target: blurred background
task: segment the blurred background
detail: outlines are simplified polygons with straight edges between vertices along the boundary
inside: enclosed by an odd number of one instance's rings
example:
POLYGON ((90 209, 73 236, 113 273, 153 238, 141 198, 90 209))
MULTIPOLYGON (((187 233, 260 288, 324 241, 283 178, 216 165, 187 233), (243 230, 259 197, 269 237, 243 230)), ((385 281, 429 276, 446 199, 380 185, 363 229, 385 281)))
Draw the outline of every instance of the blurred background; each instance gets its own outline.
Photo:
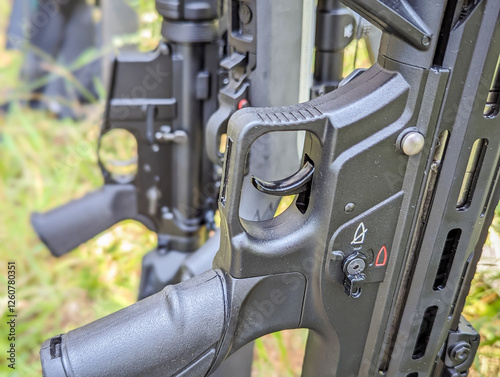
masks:
MULTIPOLYGON (((2 355, 0 376, 42 376, 38 353, 43 340, 51 336, 65 332, 132 304, 137 296, 142 256, 156 245, 156 235, 137 222, 129 221, 122 222, 60 259, 53 258, 29 225, 31 211, 46 211, 97 188, 103 183, 96 156, 97 141, 106 95, 106 63, 111 55, 119 49, 135 49, 146 51, 154 48, 160 38, 160 22, 152 0, 70 0, 60 0, 61 4, 72 4, 65 15, 53 11, 51 4, 58 0, 2 0, 0 4, 0 176, 0 258, 4 272, 8 261, 17 261, 17 349, 16 372, 5 369, 2 355), (45 34, 48 24, 52 29, 50 38, 45 34)), ((467 318, 481 334, 481 344, 470 376, 500 377, 500 210, 499 206, 464 312, 467 318)), ((306 330, 295 330, 272 334, 257 340, 254 355, 253 377, 287 377, 300 375, 306 330)), ((369 61, 362 45, 349 45, 345 66, 346 74, 356 67, 369 66, 369 61)), ((121 157, 129 156, 135 144, 123 142, 109 152, 121 157)), ((0 293, 1 335, 6 322, 7 293, 0 293)), ((0 335, 0 350, 8 350, 7 338, 0 335)), ((1 273, 1 287, 6 287, 6 273, 1 273)))

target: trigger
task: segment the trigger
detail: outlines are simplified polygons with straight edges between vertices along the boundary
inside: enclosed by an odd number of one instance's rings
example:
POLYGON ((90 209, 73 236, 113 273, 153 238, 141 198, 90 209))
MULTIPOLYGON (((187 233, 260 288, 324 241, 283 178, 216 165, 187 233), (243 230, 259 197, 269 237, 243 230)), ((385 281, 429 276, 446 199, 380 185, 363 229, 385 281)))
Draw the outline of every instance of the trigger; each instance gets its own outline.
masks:
POLYGON ((280 196, 285 196, 298 194, 308 190, 315 168, 313 164, 309 161, 306 161, 300 170, 291 176, 280 180, 270 182, 262 180, 252 175, 251 181, 254 187, 258 190, 269 195, 280 196))

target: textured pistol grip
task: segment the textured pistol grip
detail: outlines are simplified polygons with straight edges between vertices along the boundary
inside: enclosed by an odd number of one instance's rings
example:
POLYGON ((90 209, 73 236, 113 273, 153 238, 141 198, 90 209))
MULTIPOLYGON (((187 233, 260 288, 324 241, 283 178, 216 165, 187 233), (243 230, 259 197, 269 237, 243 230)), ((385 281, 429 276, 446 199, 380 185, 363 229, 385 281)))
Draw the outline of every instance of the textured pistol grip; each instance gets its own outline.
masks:
POLYGON ((103 187, 78 199, 44 213, 33 213, 31 217, 32 226, 42 241, 49 249, 54 256, 59 257, 67 253, 120 221, 131 217, 137 209, 136 202, 136 193, 134 185, 104 185, 103 187))
POLYGON ((124 377, 141 376, 157 377, 180 376, 205 376, 211 367, 216 356, 217 346, 224 333, 225 325, 226 302, 224 278, 213 269, 175 286, 168 286, 162 291, 133 305, 85 326, 48 340, 44 343, 40 352, 44 377, 68 377, 79 376, 105 377, 118 376, 124 377))

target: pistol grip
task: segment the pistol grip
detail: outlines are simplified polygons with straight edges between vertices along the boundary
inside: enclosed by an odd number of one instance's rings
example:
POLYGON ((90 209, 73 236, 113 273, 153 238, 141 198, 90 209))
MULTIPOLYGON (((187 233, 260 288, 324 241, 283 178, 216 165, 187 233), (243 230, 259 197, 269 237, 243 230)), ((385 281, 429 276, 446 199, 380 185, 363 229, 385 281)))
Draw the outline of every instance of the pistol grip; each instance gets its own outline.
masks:
POLYGON ((133 218, 137 207, 136 202, 136 191, 134 185, 104 185, 103 187, 78 199, 44 213, 33 213, 31 217, 31 224, 42 241, 49 249, 54 256, 59 257, 67 253, 120 221, 129 218, 133 218))

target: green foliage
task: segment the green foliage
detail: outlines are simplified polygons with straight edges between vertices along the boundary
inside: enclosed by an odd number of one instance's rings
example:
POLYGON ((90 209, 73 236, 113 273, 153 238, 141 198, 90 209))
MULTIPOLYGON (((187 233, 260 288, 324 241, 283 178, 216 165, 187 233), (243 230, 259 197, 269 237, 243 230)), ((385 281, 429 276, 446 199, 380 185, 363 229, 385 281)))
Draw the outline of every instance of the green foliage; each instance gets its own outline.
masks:
POLYGON ((155 48, 161 37, 161 18, 156 11, 155 2, 150 0, 126 0, 128 5, 138 13, 138 24, 139 28, 137 33, 116 37, 114 43, 118 46, 125 44, 136 44, 141 51, 147 51, 155 48))
MULTIPOLYGON (((474 365, 475 369, 471 375, 472 377, 479 376, 483 376, 487 377, 500 375, 500 288, 499 284, 500 278, 500 270, 498 265, 488 266, 482 266, 480 265, 472 284, 463 314, 471 323, 481 336, 481 343, 477 353, 474 365)), ((491 238, 498 237, 495 229, 495 225, 498 221, 498 213, 490 230, 490 239, 488 243, 491 244, 491 238)))
MULTIPOLYGON (((71 329, 127 306, 135 301, 139 278, 141 256, 155 245, 155 236, 139 224, 132 222, 122 223, 60 259, 55 259, 37 238, 29 223, 30 212, 47 210, 84 194, 102 184, 102 179, 96 164, 95 152, 100 111, 94 111, 97 115, 79 123, 69 120, 58 121, 46 113, 26 110, 14 105, 8 116, 0 120, 1 137, 0 150, 1 201, 0 222, 1 234, 0 265, 5 272, 0 277, 2 286, 6 288, 6 261, 15 261, 17 268, 17 361, 18 370, 12 376, 42 375, 37 354, 41 345, 46 338, 71 329)), ((2 324, 6 322, 6 306, 4 301, 0 310, 2 324)), ((0 335, 0 349, 7 349, 7 338, 0 335)), ((6 373, 3 364, 0 368, 0 376, 6 373)))

